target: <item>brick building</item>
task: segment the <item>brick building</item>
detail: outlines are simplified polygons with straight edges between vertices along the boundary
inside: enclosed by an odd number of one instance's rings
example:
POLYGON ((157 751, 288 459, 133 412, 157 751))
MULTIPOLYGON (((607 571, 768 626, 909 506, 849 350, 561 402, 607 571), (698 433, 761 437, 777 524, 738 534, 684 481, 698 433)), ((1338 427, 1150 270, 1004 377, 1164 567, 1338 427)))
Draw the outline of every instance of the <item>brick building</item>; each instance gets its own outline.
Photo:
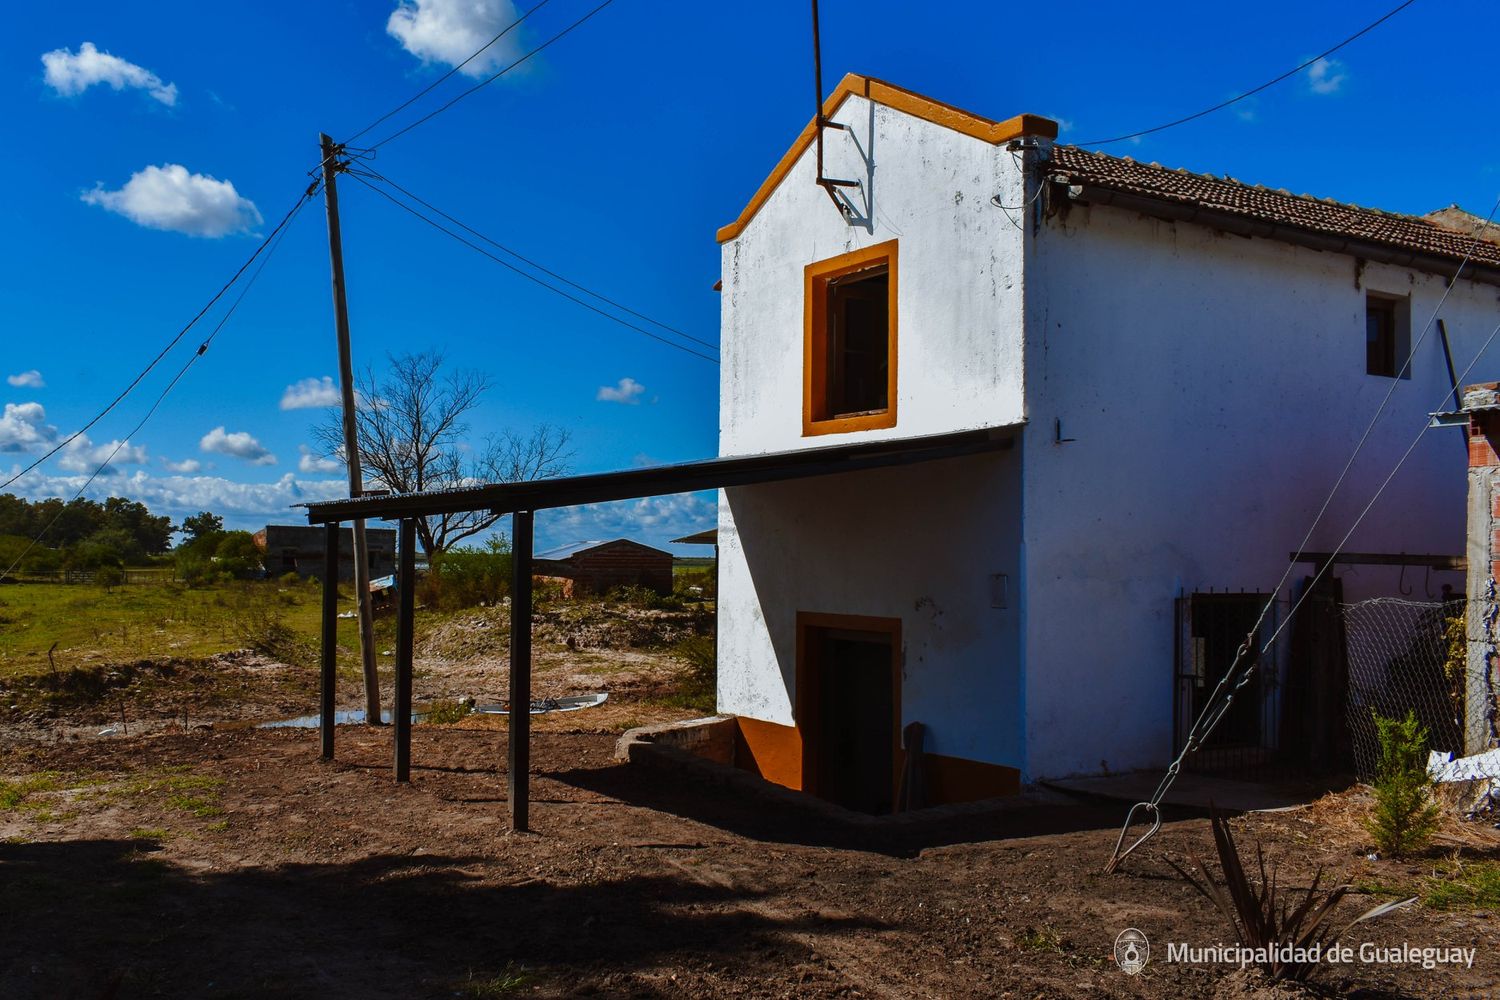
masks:
POLYGON ((618 587, 641 586, 664 595, 673 591, 673 554, 623 538, 610 541, 589 540, 576 542, 537 553, 535 567, 536 574, 563 578, 572 582, 572 594, 604 594, 618 587))

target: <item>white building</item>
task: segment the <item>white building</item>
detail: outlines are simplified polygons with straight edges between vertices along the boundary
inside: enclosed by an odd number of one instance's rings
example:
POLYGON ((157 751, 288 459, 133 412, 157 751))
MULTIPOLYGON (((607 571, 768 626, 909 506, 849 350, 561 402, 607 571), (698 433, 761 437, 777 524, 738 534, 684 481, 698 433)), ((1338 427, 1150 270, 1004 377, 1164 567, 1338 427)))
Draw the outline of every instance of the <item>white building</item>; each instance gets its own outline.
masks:
MULTIPOLYGON (((1500 318, 1500 245, 1471 240, 1459 212, 1435 220, 1398 216, 1054 145, 1055 123, 1028 115, 996 123, 875 80, 848 76, 825 104, 825 176, 859 183, 826 189, 817 182, 816 126, 806 128, 735 222, 722 230, 721 457, 988 428, 1014 439, 1008 450, 911 466, 726 489, 720 502, 719 710, 739 718, 741 760, 773 780, 872 811, 889 807, 902 763, 900 728, 923 723, 929 802, 1008 792, 1037 779, 1163 765, 1195 698, 1192 669, 1215 670, 1223 641, 1179 620, 1179 606, 1243 639, 1243 610, 1275 585, 1367 423, 1388 392, 1390 404, 1306 550, 1332 550, 1403 451, 1450 388, 1444 340, 1462 373, 1500 318), (1196 601, 1213 587, 1251 596, 1196 601), (1399 373, 1411 343, 1420 338, 1408 372, 1399 373), (1461 280, 1447 284, 1471 250, 1461 280)), ((1346 548, 1367 553, 1463 553, 1465 524, 1463 446, 1456 430, 1426 436, 1346 548)), ((1275 744, 1294 678, 1281 677, 1229 727, 1243 741, 1275 744)), ((1399 571, 1366 565, 1340 574, 1351 596, 1395 593, 1399 571)), ((1414 571, 1407 585, 1463 588, 1462 573, 1414 571)))

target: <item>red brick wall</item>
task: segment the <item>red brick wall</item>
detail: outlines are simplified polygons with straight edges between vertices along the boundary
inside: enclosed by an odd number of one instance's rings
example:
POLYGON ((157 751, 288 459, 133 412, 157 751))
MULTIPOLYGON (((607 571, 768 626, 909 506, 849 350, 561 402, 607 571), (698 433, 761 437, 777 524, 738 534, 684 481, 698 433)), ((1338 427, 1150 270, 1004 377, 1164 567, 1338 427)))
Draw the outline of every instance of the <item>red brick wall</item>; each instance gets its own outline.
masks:
POLYGON ((568 561, 580 591, 601 594, 621 586, 642 586, 663 594, 671 594, 673 587, 673 559, 672 554, 629 543, 613 543, 575 554, 568 561))

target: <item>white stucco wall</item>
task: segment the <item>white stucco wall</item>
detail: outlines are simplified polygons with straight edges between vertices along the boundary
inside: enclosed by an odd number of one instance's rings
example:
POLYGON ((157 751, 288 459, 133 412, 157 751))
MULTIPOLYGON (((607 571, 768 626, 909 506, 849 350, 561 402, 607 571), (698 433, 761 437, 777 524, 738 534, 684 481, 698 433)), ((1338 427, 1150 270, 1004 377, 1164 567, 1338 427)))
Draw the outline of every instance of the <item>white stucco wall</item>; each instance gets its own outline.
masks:
MULTIPOLYGON (((1269 589, 1275 584, 1392 380, 1365 375, 1365 298, 1367 290, 1410 296, 1413 341, 1443 294, 1442 278, 1371 263, 1357 286, 1353 258, 1142 218, 1118 209, 1096 206, 1048 223, 1029 262, 1025 513, 1027 778, 1164 764, 1171 754, 1174 596, 1209 589, 1269 589), (1054 441, 1058 419, 1068 444, 1054 441)), ((1464 553, 1466 455, 1457 429, 1431 430, 1349 544, 1349 551, 1464 553)), ((1391 404, 1308 548, 1331 550, 1449 387, 1436 328, 1418 350, 1411 379, 1398 381, 1391 404)), ((1500 318, 1500 288, 1462 281, 1442 308, 1460 372, 1500 318)), ((1348 599, 1396 595, 1397 571, 1364 567, 1341 569, 1348 599)), ((1461 573, 1406 572, 1417 601, 1447 582, 1462 591, 1461 573)), ((1495 378, 1499 353, 1476 366, 1468 381, 1495 378)))
POLYGON ((792 726, 795 685, 797 611, 897 618, 902 622, 902 721, 925 723, 927 751, 1020 768, 1021 751, 1020 626, 1023 612, 1014 583, 1020 579, 1020 454, 1015 450, 902 468, 877 470, 727 490, 720 494, 719 709, 725 712, 792 726), (990 575, 1004 573, 1011 582, 1009 608, 992 608, 990 575))
POLYGON ((826 132, 826 175, 865 182, 851 197, 874 218, 869 225, 848 225, 815 181, 815 155, 811 146, 739 236, 722 246, 720 454, 739 455, 831 444, 853 437, 864 439, 906 437, 1014 423, 1022 417, 1021 231, 989 199, 997 194, 1009 205, 1025 200, 1019 162, 1006 149, 851 96, 832 119, 850 125, 850 132, 826 132), (898 241, 897 426, 884 430, 802 437, 805 266, 893 238, 898 241))
MULTIPOLYGON (((1115 208, 1077 208, 1032 234, 1027 214, 995 208, 1026 201, 1017 159, 1008 151, 854 97, 836 115, 853 133, 828 132, 827 174, 865 179, 873 223, 850 227, 815 184, 810 149, 723 255, 721 454, 736 455, 1028 422, 1016 451, 996 456, 728 491, 720 501, 720 710, 791 725, 796 611, 901 617, 905 634, 904 719, 929 724, 932 752, 1021 767, 1026 780, 1165 764, 1172 751, 1174 598, 1205 589, 1271 589, 1391 381, 1365 374, 1365 292, 1409 296, 1413 340, 1444 293, 1442 278, 1372 262, 1357 277, 1353 258, 1148 219, 1115 208), (897 426, 891 429, 802 437, 803 269, 809 263, 890 239, 899 239, 897 426), (1012 573, 1011 608, 989 608, 989 574, 1012 573)), ((1465 456, 1457 430, 1431 430, 1348 547, 1352 551, 1463 553, 1465 456)), ((1308 549, 1331 549, 1449 387, 1435 327, 1308 549)), ((1460 281, 1442 309, 1461 371, 1500 318, 1500 289, 1460 281)), ((1340 570, 1349 599, 1397 593, 1397 571, 1365 567, 1340 570)), ((1462 590, 1461 574, 1407 572, 1416 600, 1446 583, 1462 590)), ((1470 372, 1468 382, 1496 378, 1500 355, 1470 372)))

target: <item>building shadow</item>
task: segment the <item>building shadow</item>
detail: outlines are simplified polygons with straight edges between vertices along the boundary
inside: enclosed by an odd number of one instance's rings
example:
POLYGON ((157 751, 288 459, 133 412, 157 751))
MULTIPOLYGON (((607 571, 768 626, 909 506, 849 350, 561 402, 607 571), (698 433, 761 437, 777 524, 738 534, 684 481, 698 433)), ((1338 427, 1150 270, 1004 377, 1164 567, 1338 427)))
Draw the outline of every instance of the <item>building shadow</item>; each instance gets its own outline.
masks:
MULTIPOLYGON (((411 997, 472 995, 465 983, 529 976, 568 996, 582 978, 673 965, 693 956, 713 955, 720 962, 757 962, 769 939, 784 933, 835 934, 877 925, 866 921, 775 915, 778 911, 756 904, 758 892, 704 883, 689 876, 576 877, 583 873, 518 874, 513 884, 498 885, 475 873, 494 859, 477 856, 377 856, 349 863, 297 864, 225 871, 196 871, 158 859, 158 845, 145 839, 0 844, 0 995, 9 1000, 152 997, 411 997)), ((634 978, 627 984, 630 995, 654 995, 634 978)))
POLYGON ((1072 801, 1061 795, 996 800, 930 809, 893 817, 863 817, 729 766, 704 763, 680 770, 629 764, 546 772, 547 778, 636 806, 673 815, 755 841, 874 852, 895 857, 911 857, 928 848, 1095 830, 1117 830, 1125 812, 1118 804, 1105 801, 1072 801))

